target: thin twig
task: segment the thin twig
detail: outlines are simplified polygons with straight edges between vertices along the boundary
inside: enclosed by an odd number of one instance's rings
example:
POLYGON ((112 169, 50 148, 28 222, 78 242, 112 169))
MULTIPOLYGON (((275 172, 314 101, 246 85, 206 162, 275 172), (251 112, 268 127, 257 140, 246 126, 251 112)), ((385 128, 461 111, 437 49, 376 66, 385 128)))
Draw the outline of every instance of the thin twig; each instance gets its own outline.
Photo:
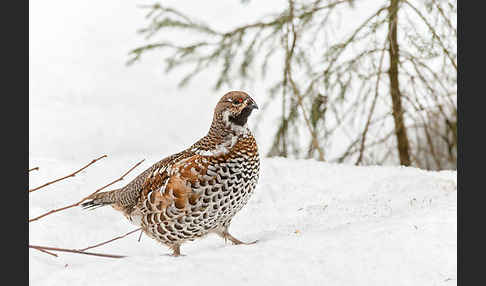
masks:
MULTIPOLYGON (((355 165, 359 165, 362 161, 365 148, 365 144, 366 138, 368 132, 372 117, 376 104, 379 93, 379 87, 381 76, 381 72, 383 64, 384 57, 386 45, 386 39, 384 44, 385 48, 382 51, 379 64, 376 84, 375 87, 375 96, 374 96, 370 110, 364 130, 362 134, 362 138, 360 147, 359 156, 355 164, 355 165)), ((388 40, 389 36, 391 30, 390 29, 387 36, 388 40)))
POLYGON ((440 5, 435 1, 437 0, 432 0, 436 7, 439 12, 439 13, 443 18, 447 24, 449 28, 453 31, 454 34, 457 38, 457 32, 456 28, 454 28, 450 20, 445 14, 443 10, 440 5))
POLYGON ((145 159, 143 159, 135 165, 118 179, 100 188, 88 196, 82 199, 78 202, 64 207, 52 210, 32 219, 29 220, 29 223, 37 220, 48 215, 64 210, 70 208, 78 206, 83 202, 88 199, 90 199, 93 195, 110 186, 124 179, 124 177, 134 169, 140 165, 145 159))
POLYGON ((30 248, 46 253, 53 256, 58 257, 58 255, 49 251, 45 250, 42 248, 37 247, 29 245, 29 249, 30 248))
MULTIPOLYGON (((68 175, 58 179, 51 181, 33 189, 29 190, 29 193, 40 189, 46 186, 60 181, 70 177, 73 177, 80 172, 96 162, 101 159, 107 157, 107 155, 103 155, 103 156, 93 160, 89 163, 80 169, 68 175)), ((38 170, 38 167, 37 168, 38 170)))
POLYGON ((104 242, 91 246, 81 249, 77 250, 79 251, 83 251, 83 252, 89 249, 90 249, 104 245, 111 242, 125 237, 142 229, 143 228, 140 228, 133 230, 125 234, 114 238, 104 242))
POLYGON ((140 230, 140 234, 138 240, 139 243, 141 241, 142 233, 143 235, 143 231, 141 228, 140 230))
POLYGON ((293 21, 294 15, 294 2, 291 0, 289 0, 290 20, 289 20, 291 31, 287 32, 292 34, 292 41, 290 49, 288 49, 288 43, 287 46, 284 73, 286 78, 292 87, 293 93, 297 98, 297 104, 301 107, 305 122, 312 138, 312 143, 314 147, 318 152, 320 161, 324 161, 324 153, 322 149, 318 143, 317 135, 311 125, 304 106, 303 105, 303 99, 297 86, 292 77, 291 61, 293 57, 298 35, 295 29, 295 26, 293 21))
POLYGON ((30 169, 27 171, 29 172, 36 170, 39 170, 39 167, 35 167, 30 169))
POLYGON ((425 16, 421 13, 419 9, 417 8, 407 0, 402 1, 405 3, 414 10, 417 15, 419 16, 429 29, 437 40, 444 53, 446 54, 456 71, 457 71, 457 64, 454 60, 450 53, 434 28, 427 20, 425 16))
POLYGON ((116 258, 123 258, 127 256, 118 255, 104 254, 101 253, 85 252, 72 249, 57 248, 53 247, 41 246, 33 245, 29 245, 29 248, 37 249, 42 251, 42 250, 46 251, 47 250, 65 252, 76 253, 81 254, 97 256, 103 257, 116 258))

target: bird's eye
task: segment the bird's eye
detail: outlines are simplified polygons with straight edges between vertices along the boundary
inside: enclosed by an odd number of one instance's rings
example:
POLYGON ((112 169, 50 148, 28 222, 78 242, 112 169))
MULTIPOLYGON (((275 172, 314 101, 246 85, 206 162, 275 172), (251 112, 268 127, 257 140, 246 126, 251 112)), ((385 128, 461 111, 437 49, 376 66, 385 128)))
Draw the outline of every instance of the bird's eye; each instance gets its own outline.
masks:
POLYGON ((237 105, 238 104, 242 103, 243 101, 243 99, 241 98, 237 98, 239 99, 236 99, 232 102, 237 105))

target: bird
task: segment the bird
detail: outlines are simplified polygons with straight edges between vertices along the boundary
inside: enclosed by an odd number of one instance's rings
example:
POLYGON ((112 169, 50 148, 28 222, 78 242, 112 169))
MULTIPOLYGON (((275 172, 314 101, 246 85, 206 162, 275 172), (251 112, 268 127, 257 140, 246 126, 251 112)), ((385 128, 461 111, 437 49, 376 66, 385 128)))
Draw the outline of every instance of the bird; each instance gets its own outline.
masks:
POLYGON ((162 159, 144 171, 122 188, 95 194, 82 204, 83 209, 91 209, 109 205, 121 213, 132 223, 140 227, 146 235, 165 245, 172 250, 171 256, 181 256, 180 248, 183 243, 201 238, 211 233, 217 234, 226 241, 230 240, 233 244, 252 244, 258 241, 244 242, 229 234, 229 227, 234 216, 245 206, 252 195, 258 183, 260 171, 260 161, 257 143, 247 124, 248 119, 252 112, 258 108, 257 103, 244 91, 230 91, 223 95, 216 105, 211 125, 207 134, 185 150, 162 159))

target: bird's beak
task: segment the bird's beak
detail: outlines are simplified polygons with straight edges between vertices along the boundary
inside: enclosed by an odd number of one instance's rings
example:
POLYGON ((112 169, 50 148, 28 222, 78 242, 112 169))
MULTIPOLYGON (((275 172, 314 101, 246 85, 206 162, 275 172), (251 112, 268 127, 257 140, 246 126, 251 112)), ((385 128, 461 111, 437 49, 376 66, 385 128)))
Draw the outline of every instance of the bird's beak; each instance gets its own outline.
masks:
POLYGON ((259 110, 257 109, 259 109, 256 103, 252 100, 250 100, 247 106, 252 110, 255 109, 259 110))

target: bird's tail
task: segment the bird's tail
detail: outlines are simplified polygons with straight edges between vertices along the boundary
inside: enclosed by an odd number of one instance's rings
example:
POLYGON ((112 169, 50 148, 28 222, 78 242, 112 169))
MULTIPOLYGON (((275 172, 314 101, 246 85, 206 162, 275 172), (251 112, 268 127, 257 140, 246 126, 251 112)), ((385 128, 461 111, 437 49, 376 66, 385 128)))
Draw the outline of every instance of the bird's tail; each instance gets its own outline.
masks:
POLYGON ((121 189, 117 189, 115 190, 98 193, 92 196, 91 196, 90 200, 81 204, 81 206, 85 209, 93 209, 104 206, 109 205, 116 203, 116 193, 121 189))

